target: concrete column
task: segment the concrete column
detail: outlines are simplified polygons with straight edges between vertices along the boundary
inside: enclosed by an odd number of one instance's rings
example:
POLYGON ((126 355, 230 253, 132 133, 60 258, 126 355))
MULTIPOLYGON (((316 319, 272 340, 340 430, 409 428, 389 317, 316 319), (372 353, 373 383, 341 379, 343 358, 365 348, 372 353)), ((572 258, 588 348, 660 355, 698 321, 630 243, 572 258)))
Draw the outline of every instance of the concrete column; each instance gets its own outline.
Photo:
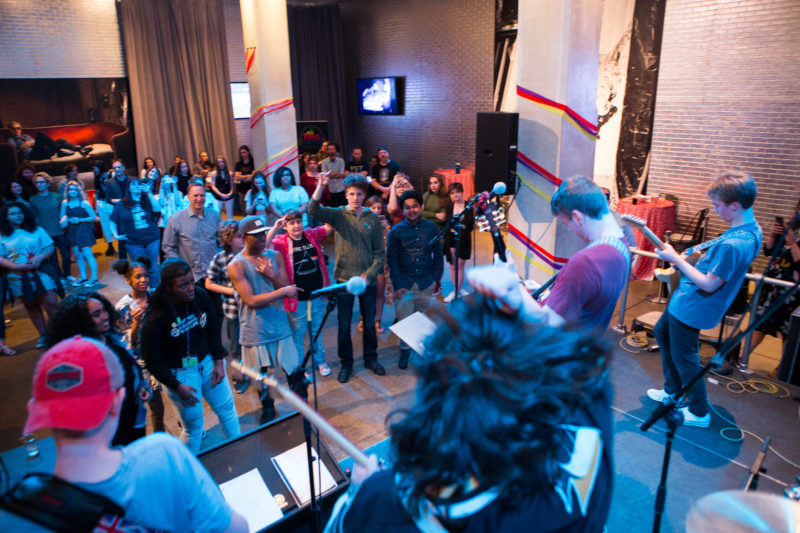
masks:
POLYGON ((293 103, 286 0, 240 0, 247 72, 251 101, 251 147, 256 165, 268 178, 280 165, 291 168, 299 184, 299 170, 297 159, 296 115, 293 103))
POLYGON ((544 281, 561 268, 566 259, 583 246, 583 242, 562 225, 556 222, 550 211, 550 199, 561 179, 577 174, 593 175, 597 107, 598 48, 602 15, 602 0, 520 0, 517 58, 517 109, 519 113, 518 160, 517 169, 521 180, 519 193, 508 217, 510 225, 508 243, 519 271, 524 278, 544 281))

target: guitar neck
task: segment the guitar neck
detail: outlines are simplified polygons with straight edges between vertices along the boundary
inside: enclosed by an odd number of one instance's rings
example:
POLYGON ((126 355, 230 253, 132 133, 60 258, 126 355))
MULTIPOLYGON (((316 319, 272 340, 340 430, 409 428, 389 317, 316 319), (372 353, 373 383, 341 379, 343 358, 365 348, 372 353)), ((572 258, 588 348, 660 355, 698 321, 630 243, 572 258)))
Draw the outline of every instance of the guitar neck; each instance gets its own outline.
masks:
POLYGON ((629 225, 642 232, 647 239, 658 249, 664 249, 665 245, 660 238, 653 233, 644 220, 634 216, 628 215, 622 215, 622 220, 629 225))

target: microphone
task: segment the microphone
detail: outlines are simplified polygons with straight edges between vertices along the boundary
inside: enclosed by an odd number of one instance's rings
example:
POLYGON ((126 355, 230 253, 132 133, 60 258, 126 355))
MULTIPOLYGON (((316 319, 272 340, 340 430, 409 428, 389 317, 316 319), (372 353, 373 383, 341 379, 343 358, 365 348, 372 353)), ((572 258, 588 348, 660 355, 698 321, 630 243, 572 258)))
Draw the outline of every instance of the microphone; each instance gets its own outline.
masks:
POLYGON ((507 189, 506 184, 500 181, 495 183, 492 190, 491 189, 490 198, 492 198, 505 194, 507 189))
POLYGON ((365 279, 359 276, 353 276, 346 282, 339 283, 330 285, 312 292, 310 296, 312 299, 323 296, 332 296, 339 293, 344 292, 354 295, 359 295, 365 292, 367 285, 367 283, 365 279))

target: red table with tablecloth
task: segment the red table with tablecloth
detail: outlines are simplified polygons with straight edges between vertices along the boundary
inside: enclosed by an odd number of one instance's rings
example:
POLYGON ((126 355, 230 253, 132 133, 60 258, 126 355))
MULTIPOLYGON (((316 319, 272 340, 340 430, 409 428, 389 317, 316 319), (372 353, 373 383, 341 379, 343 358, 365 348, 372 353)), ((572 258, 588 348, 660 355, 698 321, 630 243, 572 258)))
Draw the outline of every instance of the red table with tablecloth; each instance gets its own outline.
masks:
MULTIPOLYGON (((459 173, 457 174, 455 169, 438 169, 433 172, 436 173, 440 173, 445 177, 447 186, 454 182, 458 182, 461 183, 464 189, 464 197, 467 202, 474 196, 474 180, 472 171, 467 169, 461 168, 459 173)), ((427 191, 427 186, 425 188, 427 191)))
MULTIPOLYGON (((674 231, 675 205, 672 201, 661 198, 646 197, 637 199, 634 205, 634 198, 622 198, 617 205, 617 211, 622 214, 629 214, 644 219, 649 227, 657 237, 663 238, 665 231, 674 231)), ((636 280, 652 280, 654 271, 658 264, 657 259, 635 255, 632 267, 632 278, 636 280)), ((634 229, 638 249, 648 251, 653 251, 654 247, 640 231, 634 229)))

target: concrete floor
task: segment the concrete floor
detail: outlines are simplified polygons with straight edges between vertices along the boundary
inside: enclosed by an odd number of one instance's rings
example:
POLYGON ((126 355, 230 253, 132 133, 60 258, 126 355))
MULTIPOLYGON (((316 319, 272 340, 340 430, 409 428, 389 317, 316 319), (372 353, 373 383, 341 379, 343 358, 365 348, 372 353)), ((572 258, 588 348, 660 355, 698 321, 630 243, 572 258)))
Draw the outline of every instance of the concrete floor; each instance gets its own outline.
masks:
MULTIPOLYGON (((627 343, 625 335, 609 332, 610 338, 619 343, 611 374, 615 389, 616 443, 616 484, 608 531, 619 531, 633 524, 649 524, 663 449, 663 430, 653 429, 647 433, 638 432, 637 426, 655 406, 643 395, 647 388, 663 386, 658 353, 643 352, 627 343)), ((387 330, 394 317, 393 309, 386 308, 383 316, 384 334, 379 336, 379 359, 388 371, 386 376, 380 378, 364 368, 357 355, 361 353, 360 334, 353 337, 356 359, 355 372, 349 383, 343 385, 336 382, 336 318, 330 319, 322 335, 334 373, 318 381, 317 397, 320 413, 361 449, 365 449, 388 437, 386 421, 391 412, 413 401, 414 378, 412 370, 397 369, 397 338, 387 330)), ((715 415, 711 429, 681 428, 674 452, 664 530, 679 530, 690 504, 698 497, 713 491, 737 487, 760 446, 759 442, 749 437, 742 443, 731 443, 719 434, 723 420, 715 415)), ((31 392, 31 376, 40 351, 34 348, 37 336, 21 305, 6 308, 6 315, 13 321, 7 332, 7 343, 18 351, 17 356, 0 358, 0 386, 4 408, 0 413, 0 452, 17 447, 26 415, 26 404, 31 392)), ((767 393, 735 394, 728 378, 716 377, 718 385, 709 385, 709 397, 722 415, 741 421, 761 437, 771 435, 775 439, 773 445, 796 463, 800 463, 796 445, 800 438, 796 402, 767 393)), ((633 319, 651 311, 662 311, 664 306, 648 302, 645 296, 657 290, 657 283, 637 281, 630 284, 624 322, 629 329, 633 319)), ((737 371, 730 377, 739 381, 763 376, 777 365, 781 349, 779 341, 768 337, 751 358, 750 366, 755 375, 742 375, 737 371)), ((122 278, 108 268, 111 261, 100 253, 105 250, 105 244, 94 247, 101 271, 102 291, 113 303, 126 292, 127 286, 122 278)), ((765 490, 780 492, 800 470, 770 455, 767 462, 771 476, 761 484, 765 490)), ((242 395, 236 395, 236 406, 244 431, 258 426, 260 407, 255 391, 250 390, 242 395)), ((215 416, 207 408, 205 448, 224 441, 215 416)), ((477 264, 486 264, 491 258, 491 239, 485 234, 478 234, 477 264)), ((167 407, 167 431, 177 433, 176 419, 167 407)), ((279 401, 276 406, 281 415, 293 411, 285 402, 279 401)), ((453 287, 446 271, 442 294, 447 294, 453 287)), ((334 458, 341 459, 346 456, 337 446, 330 445, 334 458)), ((792 396, 800 395, 797 388, 790 387, 792 396)), ((332 242, 326 249, 330 255, 333 251, 332 242)), ((43 430, 39 438, 48 436, 43 430)))

